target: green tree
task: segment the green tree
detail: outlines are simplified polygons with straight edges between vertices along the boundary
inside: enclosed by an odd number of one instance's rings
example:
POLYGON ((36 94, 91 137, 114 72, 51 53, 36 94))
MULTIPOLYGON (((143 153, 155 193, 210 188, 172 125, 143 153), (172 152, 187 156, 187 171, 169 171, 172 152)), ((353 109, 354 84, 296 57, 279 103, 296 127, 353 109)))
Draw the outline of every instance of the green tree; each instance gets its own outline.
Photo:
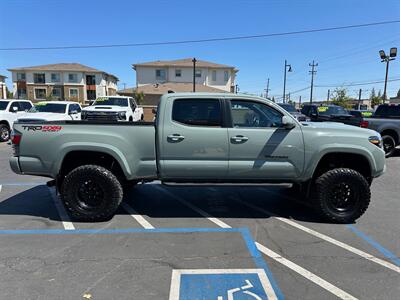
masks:
POLYGON ((336 88, 333 92, 332 97, 330 102, 333 104, 341 106, 347 109, 350 108, 351 108, 351 103, 348 101, 353 99, 347 95, 347 90, 344 88, 336 88))
POLYGON ((13 92, 8 89, 8 87, 6 87, 6 94, 8 99, 12 99, 14 97, 13 92))
POLYGON ((378 105, 382 103, 381 91, 380 90, 377 96, 374 88, 373 88, 370 95, 371 105, 371 107, 376 107, 374 106, 378 105))
POLYGON ((138 92, 135 90, 133 94, 133 96, 135 99, 138 105, 143 104, 144 102, 144 93, 142 92, 138 92))

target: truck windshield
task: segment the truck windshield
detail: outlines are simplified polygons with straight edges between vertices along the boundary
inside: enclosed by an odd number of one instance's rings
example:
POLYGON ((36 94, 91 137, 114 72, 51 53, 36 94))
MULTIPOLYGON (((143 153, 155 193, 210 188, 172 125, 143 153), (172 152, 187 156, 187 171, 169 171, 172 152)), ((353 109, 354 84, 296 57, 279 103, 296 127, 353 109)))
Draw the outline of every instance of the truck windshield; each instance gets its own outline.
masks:
POLYGON ((94 106, 97 105, 105 105, 120 106, 127 107, 128 105, 128 99, 126 98, 107 97, 106 97, 101 97, 97 99, 96 100, 92 105, 94 106))
POLYGON ((6 110, 8 103, 7 101, 0 101, 0 112, 2 110, 6 110))
POLYGON ((36 105, 29 110, 29 112, 35 113, 37 112, 56 113, 60 113, 64 114, 66 111, 67 104, 46 103, 37 103, 36 105))
POLYGON ((322 115, 347 115, 349 114, 347 110, 340 106, 319 106, 317 109, 319 114, 322 115))
POLYGON ((289 104, 278 103, 279 107, 280 106, 288 112, 293 113, 293 112, 297 112, 297 111, 293 105, 289 104))

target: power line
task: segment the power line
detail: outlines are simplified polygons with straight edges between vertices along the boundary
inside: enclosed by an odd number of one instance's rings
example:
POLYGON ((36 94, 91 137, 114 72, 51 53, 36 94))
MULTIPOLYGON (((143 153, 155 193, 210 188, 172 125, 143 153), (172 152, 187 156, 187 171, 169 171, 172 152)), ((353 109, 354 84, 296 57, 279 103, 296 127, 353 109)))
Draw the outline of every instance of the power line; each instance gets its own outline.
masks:
MULTIPOLYGON (((327 88, 332 87, 349 87, 356 86, 369 85, 373 84, 384 83, 385 81, 383 80, 379 80, 381 81, 373 81, 361 83, 345 84, 333 84, 319 85, 315 85, 315 87, 323 87, 327 88)), ((392 80, 388 80, 388 82, 400 81, 400 79, 390 79, 392 80)))
POLYGON ((400 20, 393 20, 391 21, 387 21, 368 23, 333 27, 319 28, 305 30, 285 32, 254 35, 250 35, 227 37, 213 38, 189 40, 173 41, 165 41, 142 43, 114 44, 83 45, 65 46, 32 47, 18 47, 0 48, 1 51, 16 51, 39 50, 54 50, 77 49, 102 48, 130 47, 153 46, 183 44, 201 43, 225 41, 238 40, 253 39, 280 36, 295 35, 300 34, 321 32, 341 30, 374 26, 387 25, 396 23, 400 23, 400 20))

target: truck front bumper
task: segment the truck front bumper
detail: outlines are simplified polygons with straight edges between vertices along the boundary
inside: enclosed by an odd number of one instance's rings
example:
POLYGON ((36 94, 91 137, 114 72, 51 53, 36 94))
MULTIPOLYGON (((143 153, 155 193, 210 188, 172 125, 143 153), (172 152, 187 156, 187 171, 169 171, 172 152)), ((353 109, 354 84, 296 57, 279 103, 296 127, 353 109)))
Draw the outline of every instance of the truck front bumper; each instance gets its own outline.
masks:
POLYGON ((22 174, 22 173, 19 163, 19 157, 15 156, 14 156, 10 158, 9 163, 11 168, 14 173, 18 174, 22 174))

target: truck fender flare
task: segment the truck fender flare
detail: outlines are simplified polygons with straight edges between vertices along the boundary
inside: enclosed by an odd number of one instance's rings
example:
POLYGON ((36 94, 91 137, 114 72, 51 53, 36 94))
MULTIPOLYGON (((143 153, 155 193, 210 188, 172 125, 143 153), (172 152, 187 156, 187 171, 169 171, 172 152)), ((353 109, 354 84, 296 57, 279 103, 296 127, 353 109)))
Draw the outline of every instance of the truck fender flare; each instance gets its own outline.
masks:
POLYGON ((75 151, 78 152, 98 152, 107 154, 114 158, 119 164, 126 177, 129 178, 132 172, 126 159, 123 153, 117 148, 111 145, 105 144, 94 143, 86 144, 88 143, 82 144, 74 142, 72 143, 67 143, 62 146, 60 150, 60 159, 54 164, 53 169, 53 174, 58 174, 64 160, 67 154, 75 151))

